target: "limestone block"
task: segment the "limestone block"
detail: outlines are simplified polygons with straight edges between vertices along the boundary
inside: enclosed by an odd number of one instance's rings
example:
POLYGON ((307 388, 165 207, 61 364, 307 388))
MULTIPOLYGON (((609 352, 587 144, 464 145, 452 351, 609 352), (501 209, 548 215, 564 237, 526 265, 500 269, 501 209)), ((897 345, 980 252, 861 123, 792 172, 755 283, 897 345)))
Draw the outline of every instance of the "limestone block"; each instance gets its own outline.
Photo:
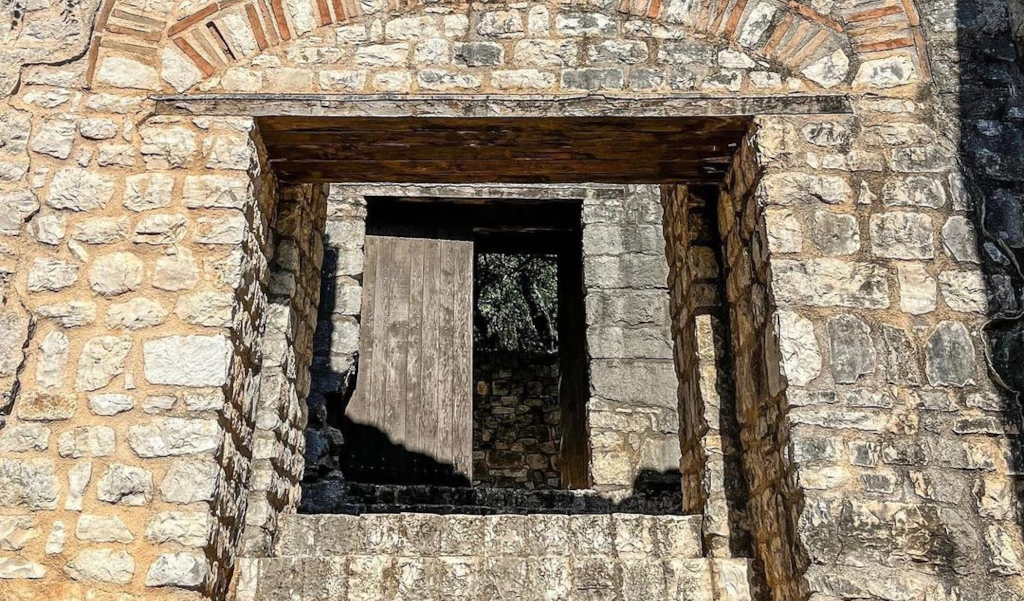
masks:
POLYGON ((677 382, 673 362, 665 360, 601 360, 591 362, 591 385, 593 394, 608 400, 626 403, 635 403, 652 406, 675 407, 677 382))
POLYGON ((90 285, 95 292, 107 297, 117 296, 138 289, 142 284, 144 269, 142 261, 135 255, 131 253, 120 252, 98 257, 93 263, 89 272, 90 285))
POLYGON ((248 177, 242 176, 216 175, 197 175, 185 177, 182 201, 188 208, 218 208, 243 209, 252 196, 252 184, 248 177))
POLYGON ((126 217, 114 218, 103 217, 80 221, 75 224, 71 234, 72 238, 77 241, 95 245, 115 243, 126 239, 128 234, 129 222, 126 217))
POLYGON ((198 244, 217 245, 239 245, 245 240, 248 225, 244 215, 237 214, 215 218, 202 217, 196 220, 193 238, 198 244))
POLYGON ((762 179, 759 185, 759 195, 767 200, 770 204, 784 206, 821 203, 832 205, 850 203, 853 198, 853 191, 846 178, 841 176, 815 175, 798 172, 771 173, 762 179))
POLYGON ((985 314, 988 310, 987 287, 983 274, 978 271, 944 271, 939 274, 939 289, 943 299, 949 308, 959 312, 978 313, 985 314))
POLYGON ((413 40, 438 37, 441 33, 437 25, 435 17, 431 16, 425 16, 423 17, 405 17, 393 19, 386 23, 384 30, 385 38, 391 40, 413 40))
POLYGON ((607 15, 597 12, 561 12, 556 15, 556 30, 559 35, 569 37, 614 37, 617 33, 617 23, 607 15))
POLYGON ((147 587, 155 587, 172 586, 186 588, 196 588, 202 585, 211 567, 205 555, 193 553, 183 553, 166 553, 159 556, 147 572, 145 583, 147 587))
POLYGON ((139 457, 150 458, 203 453, 219 449, 223 433, 218 423, 210 419, 161 418, 146 424, 139 424, 129 427, 128 440, 129 444, 139 457))
POLYGON ((30 147, 34 152, 65 160, 70 155, 77 129, 74 121, 62 118, 46 119, 31 139, 30 147))
POLYGON ((778 336, 783 366, 788 382, 793 385, 800 386, 807 385, 820 374, 822 359, 814 332, 813 322, 797 313, 790 311, 780 310, 778 314, 778 336))
POLYGON ((161 290, 172 291, 186 290, 195 286, 199 278, 199 268, 190 251, 180 247, 171 254, 157 259, 153 274, 153 286, 161 290))
POLYGON ((903 259, 930 259, 934 257, 934 238, 931 217, 918 213, 900 212, 875 214, 871 216, 870 225, 873 253, 879 257, 903 259))
POLYGON ((96 210, 105 207, 114 194, 115 185, 112 179, 97 172, 73 167, 69 167, 60 170, 56 173, 50 185, 48 196, 46 201, 49 206, 56 209, 65 209, 78 212, 96 210))
POLYGON ((875 371, 876 353, 868 325, 853 315, 845 314, 829 318, 826 325, 829 335, 831 371, 835 382, 845 384, 854 383, 861 375, 870 375, 875 371))
POLYGON ((133 242, 142 244, 159 245, 174 244, 181 241, 185 234, 188 223, 186 217, 182 215, 165 214, 147 215, 139 220, 136 225, 133 237, 133 242))
POLYGON ((837 50, 832 53, 813 62, 800 72, 810 80, 826 88, 831 88, 845 81, 849 71, 850 60, 843 50, 837 50))
POLYGON ((940 180, 927 176, 910 176, 904 179, 892 179, 886 182, 882 194, 883 202, 888 206, 914 206, 932 208, 941 208, 947 202, 947 196, 940 180))
POLYGON ((84 118, 79 123, 79 131, 84 138, 92 140, 105 140, 113 138, 117 134, 118 128, 116 123, 110 119, 101 117, 94 118, 84 118))
POLYGON ((46 459, 24 459, 0 458, 0 507, 23 507, 33 510, 56 509, 60 486, 58 484, 53 461, 46 459))
POLYGON ((157 170, 164 169, 185 167, 198 153, 198 147, 193 133, 184 127, 167 125, 141 127, 139 130, 142 140, 141 152, 148 168, 157 170))
POLYGON ((409 47, 408 43, 397 43, 399 44, 373 45, 361 47, 356 50, 354 59, 356 65, 364 67, 372 67, 376 68, 385 67, 397 67, 407 64, 409 56, 409 47))
POLYGON ((130 330, 136 330, 159 325, 165 320, 168 312, 159 302, 146 298, 135 298, 123 303, 110 305, 105 322, 110 329, 123 328, 130 330))
POLYGON ((816 211, 813 216, 810 234, 815 244, 824 255, 831 256, 849 255, 860 249, 860 239, 859 226, 856 218, 852 215, 834 213, 827 211, 816 211))
POLYGON ((40 216, 33 221, 30 226, 30 230, 37 240, 45 244, 56 246, 60 244, 66 233, 66 218, 60 214, 46 214, 40 216))
POLYGON ((130 88, 148 90, 158 90, 160 85, 156 70, 154 68, 134 60, 116 56, 108 56, 101 63, 96 73, 96 80, 101 83, 120 88, 130 88))
POLYGON ((116 516, 105 516, 89 514, 81 514, 78 520, 75 533, 78 539, 92 542, 105 543, 117 542, 122 543, 129 543, 133 541, 134 537, 126 525, 116 516))
POLYGON ((773 262, 773 291, 777 301, 783 304, 798 304, 814 306, 837 306, 857 308, 887 308, 889 304, 889 290, 885 270, 881 266, 869 263, 850 262, 833 259, 812 259, 801 261, 779 259, 773 262))
POLYGON ((40 345, 40 357, 36 372, 36 383, 43 388, 57 388, 61 387, 69 356, 69 341, 67 335, 60 331, 53 331, 47 334, 40 345))
POLYGON ((16 404, 16 412, 19 418, 26 421, 54 421, 71 419, 74 415, 77 408, 77 395, 57 392, 50 393, 39 391, 21 393, 16 404))
POLYGON ((98 499, 108 503, 135 506, 145 505, 149 503, 153 495, 152 474, 147 469, 112 462, 98 481, 97 494, 98 499))
POLYGON ((47 571, 45 567, 26 558, 16 557, 0 557, 0 579, 40 579, 44 577, 47 571))
POLYGON ((28 289, 33 292, 48 291, 58 291, 73 285, 78 279, 78 266, 68 262, 56 259, 36 258, 30 268, 28 275, 28 289))
POLYGON ((120 584, 127 584, 131 581, 135 568, 135 562, 133 557, 128 551, 107 549, 89 549, 80 552, 74 559, 65 566, 64 570, 73 580, 101 582, 120 584))
POLYGON ((68 494, 65 504, 65 509, 71 511, 81 511, 84 497, 85 491, 91 479, 92 469, 90 460, 83 460, 76 463, 68 473, 68 494))
POLYGON ((243 170, 249 169, 256 153, 252 140, 248 136, 238 135, 219 134, 205 139, 203 143, 203 152, 207 159, 206 167, 210 169, 220 169, 243 170))
POLYGON ((39 531, 33 518, 28 516, 0 516, 0 550, 7 551, 18 551, 24 548, 31 540, 39 535, 39 531))
POLYGON ((130 410, 134 407, 134 402, 128 394, 113 393, 107 394, 98 394, 90 395, 88 403, 91 411, 97 415, 106 416, 110 416, 130 410))
POLYGON ((514 46, 512 62, 519 66, 526 67, 575 67, 578 63, 578 43, 573 40, 531 40, 518 41, 514 46))
POLYGON ((75 385, 77 390, 86 391, 93 391, 107 386, 113 378, 123 373, 126 359, 132 345, 130 339, 111 336, 102 336, 86 340, 80 356, 75 385))
POLYGON ((568 89, 595 91, 605 89, 621 89, 624 83, 623 72, 619 69, 581 68, 577 69, 564 69, 561 74, 561 84, 563 88, 568 89))
POLYGON ((209 327, 226 327, 231 325, 235 301, 233 294, 224 292, 206 291, 185 296, 181 298, 175 308, 175 314, 186 322, 209 327))
POLYGON ((925 343, 926 372, 929 382, 934 386, 952 386, 961 387, 975 382, 976 373, 975 350, 967 329, 961 322, 943 321, 937 325, 925 343))
POLYGON ((220 386, 226 383, 232 350, 231 342, 224 335, 208 336, 174 336, 147 341, 143 346, 144 370, 146 380, 153 384, 163 384, 185 386, 220 386), (189 361, 181 361, 186 356, 189 361))
POLYGON ((58 453, 63 457, 79 458, 84 457, 99 457, 111 455, 115 449, 115 434, 112 428, 105 426, 80 426, 61 434, 58 439, 58 453))
POLYGON ((24 223, 39 210, 39 203, 31 190, 25 189, 10 190, 0 191, 0 235, 13 236, 18 236, 24 223))
POLYGON ((48 427, 37 424, 20 424, 8 426, 0 432, 0 453, 17 453, 33 451, 43 451, 48 448, 51 431, 48 427))
MULTIPOLYGON (((174 182, 174 178, 168 174, 152 173, 148 174, 131 175, 125 178, 125 190, 122 201, 123 206, 131 211, 140 212, 166 207, 170 205, 174 182)), ((188 189, 188 177, 186 183, 186 193, 188 189)))
POLYGON ((875 88, 886 89, 906 85, 915 81, 919 78, 917 70, 910 58, 905 55, 895 55, 886 58, 863 61, 860 65, 853 83, 854 88, 875 88))
POLYGON ((553 88, 556 82, 555 74, 534 69, 517 69, 513 70, 498 70, 491 73, 491 86, 501 90, 545 90, 553 88))
POLYGON ((170 503, 186 504, 212 500, 220 482, 220 468, 216 463, 202 460, 183 460, 172 464, 160 486, 161 499, 170 503))
POLYGON ((936 279, 928 274, 924 266, 918 263, 903 263, 898 266, 898 278, 900 289, 900 306, 902 311, 916 315, 928 313, 934 310, 936 306, 937 294, 936 279))
POLYGON ((67 532, 65 525, 60 521, 55 521, 45 544, 45 553, 48 555, 56 555, 62 553, 66 542, 67 532))
POLYGON ((68 301, 37 306, 35 310, 37 316, 53 320, 65 328, 73 328, 82 326, 93 322, 96 315, 96 303, 85 301, 68 301))
POLYGON ((195 547, 202 548, 208 543, 214 531, 214 517, 207 512, 191 512, 171 511, 157 513, 150 521, 146 529, 145 535, 147 539, 157 543, 173 542, 188 547, 195 547))

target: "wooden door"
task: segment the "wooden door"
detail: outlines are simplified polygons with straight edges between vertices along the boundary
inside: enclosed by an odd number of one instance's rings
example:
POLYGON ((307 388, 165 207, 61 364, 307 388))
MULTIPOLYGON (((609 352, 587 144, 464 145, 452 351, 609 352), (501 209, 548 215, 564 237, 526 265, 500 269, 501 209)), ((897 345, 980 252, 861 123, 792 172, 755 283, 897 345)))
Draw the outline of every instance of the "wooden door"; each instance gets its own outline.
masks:
POLYGON ((355 393, 346 410, 345 463, 343 470, 347 479, 366 482, 470 484, 472 476, 472 383, 473 241, 435 231, 430 236, 420 231, 413 236, 366 235, 361 319, 359 368, 355 393))

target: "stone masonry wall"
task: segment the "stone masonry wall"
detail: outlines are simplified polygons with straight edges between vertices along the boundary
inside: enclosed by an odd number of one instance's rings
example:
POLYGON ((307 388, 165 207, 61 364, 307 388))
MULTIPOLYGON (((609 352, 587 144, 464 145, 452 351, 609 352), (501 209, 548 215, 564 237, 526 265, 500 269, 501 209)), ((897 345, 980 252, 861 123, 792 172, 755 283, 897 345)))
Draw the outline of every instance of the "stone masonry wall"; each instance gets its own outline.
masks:
POLYGON ((278 513, 295 511, 300 495, 299 485, 304 469, 303 455, 305 448, 304 428, 307 421, 307 400, 310 390, 309 368, 313 354, 313 337, 320 297, 320 275, 324 252, 322 238, 326 208, 326 187, 317 185, 286 186, 281 190, 273 232, 273 251, 270 272, 266 326, 261 333, 263 350, 259 403, 256 414, 256 433, 253 443, 253 471, 247 491, 248 498, 241 554, 253 556, 268 552, 278 513))
POLYGON ((678 382, 683 512, 704 515, 703 535, 707 551, 714 556, 749 556, 750 548, 745 536, 746 484, 739 468, 740 454, 733 387, 726 314, 721 293, 724 276, 716 249, 720 245, 716 216, 710 213, 716 207, 684 186, 662 186, 666 247, 669 266, 669 282, 675 357, 678 382))
POLYGON ((473 402, 473 485, 500 488, 519 488, 532 490, 560 488, 561 409, 559 403, 559 360, 557 355, 536 355, 476 352, 473 359, 473 368, 475 388, 473 402))
POLYGON ((587 411, 592 450, 591 476, 594 488, 617 500, 630 496, 643 477, 658 482, 677 481, 680 457, 676 387, 668 309, 667 268, 659 186, 653 185, 596 188, 583 202, 583 246, 591 397, 587 411))
MULTIPOLYGON (((222 597, 231 575, 246 501, 257 406, 275 185, 262 161, 252 118, 154 117, 152 94, 176 91, 514 93, 785 93, 828 90, 850 96, 854 112, 845 116, 761 116, 745 161, 763 175, 752 196, 718 227, 746 232, 725 249, 733 299, 765 312, 749 318, 767 326, 761 343, 734 318, 729 339, 746 341, 736 358, 735 381, 750 384, 754 365, 770 385, 738 395, 755 548, 773 597, 944 601, 956 598, 1019 599, 1023 594, 1015 411, 987 373, 989 313, 1020 305, 1016 270, 1019 208, 1019 63, 1010 46, 1005 5, 998 0, 927 0, 892 3, 690 2, 686 0, 472 5, 297 0, 226 2, 10 2, 0 9, 0 393, 11 412, 0 435, 0 515, 7 533, 0 544, 0 598, 117 597, 222 597), (764 287, 765 299, 746 295, 748 280, 764 287)), ((609 384, 658 382, 659 417, 675 411, 672 377, 620 377, 622 365, 656 364, 595 356, 593 432, 618 453, 594 471, 614 494, 627 494, 639 428, 608 402, 622 395, 609 384)), ((633 288, 590 286, 588 320, 614 333, 668 314, 664 269, 643 266, 636 272, 662 279, 633 288)), ((632 259, 600 251, 592 256, 618 278, 632 259)), ((611 227, 587 245, 620 244, 611 227)), ((596 191, 586 209, 598 217, 607 211, 596 191)), ((669 423, 642 428, 667 441, 669 423)), ((659 204, 642 192, 631 210, 659 204)), ((642 210, 630 229, 654 224, 642 210)))

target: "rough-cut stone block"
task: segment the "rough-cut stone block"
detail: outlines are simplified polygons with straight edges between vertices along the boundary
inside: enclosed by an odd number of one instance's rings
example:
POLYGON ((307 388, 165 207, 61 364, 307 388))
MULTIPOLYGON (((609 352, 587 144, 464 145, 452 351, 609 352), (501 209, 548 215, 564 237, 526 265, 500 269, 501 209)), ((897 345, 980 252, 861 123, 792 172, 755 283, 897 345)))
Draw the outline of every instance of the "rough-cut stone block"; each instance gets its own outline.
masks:
POLYGON ((231 353, 231 342, 221 334, 216 336, 174 336, 145 342, 143 348, 145 377, 150 383, 186 386, 219 386, 226 383, 231 353))
POLYGON ((868 263, 847 262, 835 259, 812 259, 801 261, 779 259, 772 263, 773 275, 773 289, 776 300, 782 304, 794 304, 816 306, 838 306, 856 308, 887 308, 889 304, 889 288, 885 270, 880 266, 868 263))
POLYGON ((216 420, 208 419, 173 418, 158 418, 149 423, 130 426, 128 434, 128 442, 135 453, 144 458, 171 456, 204 453, 219 449, 223 433, 220 426, 216 420))

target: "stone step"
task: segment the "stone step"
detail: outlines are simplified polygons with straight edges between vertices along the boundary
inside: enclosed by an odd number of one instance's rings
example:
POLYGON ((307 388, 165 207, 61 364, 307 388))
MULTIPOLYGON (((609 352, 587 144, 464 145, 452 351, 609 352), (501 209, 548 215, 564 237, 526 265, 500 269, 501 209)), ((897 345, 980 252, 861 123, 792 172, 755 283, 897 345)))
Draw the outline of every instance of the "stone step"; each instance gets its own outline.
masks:
POLYGON ((751 601, 750 561, 745 559, 660 558, 592 556, 535 557, 480 557, 474 556, 398 557, 390 555, 360 555, 329 557, 279 557, 239 560, 239 578, 233 601, 583 601, 751 601))
POLYGON ((414 557, 469 556, 481 558, 599 556, 623 558, 642 558, 663 560, 699 558, 703 555, 701 540, 701 516, 658 516, 630 514, 569 515, 547 514, 464 515, 458 514, 395 513, 390 514, 334 515, 289 515, 280 517, 273 553, 276 557, 330 557, 383 555, 397 557, 414 557))

